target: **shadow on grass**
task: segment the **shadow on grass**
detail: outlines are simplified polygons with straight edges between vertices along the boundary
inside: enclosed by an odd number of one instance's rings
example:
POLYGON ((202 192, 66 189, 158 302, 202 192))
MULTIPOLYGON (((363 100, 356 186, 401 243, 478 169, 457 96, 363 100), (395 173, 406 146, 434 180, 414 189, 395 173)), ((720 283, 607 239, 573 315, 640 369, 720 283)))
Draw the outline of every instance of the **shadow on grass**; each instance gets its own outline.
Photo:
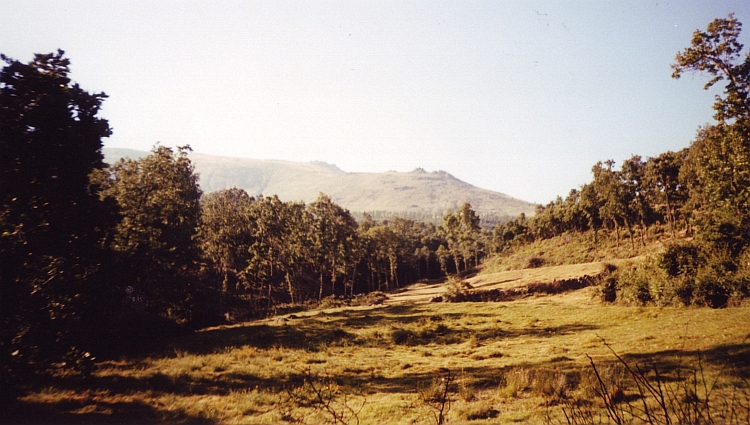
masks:
MULTIPOLYGON (((271 378, 260 377, 251 373, 226 372, 207 377, 194 377, 187 374, 169 375, 158 373, 143 377, 115 375, 95 376, 84 378, 74 376, 49 378, 45 385, 60 390, 63 395, 44 403, 35 401, 19 402, 11 406, 4 406, 1 423, 157 423, 162 422, 215 423, 216 419, 209 414, 191 414, 163 405, 157 400, 150 405, 132 396, 146 393, 150 397, 226 396, 235 391, 258 390, 281 395, 286 389, 301 386, 311 374, 322 374, 341 385, 345 392, 368 394, 379 393, 397 393, 418 395, 419 388, 425 388, 446 372, 436 366, 433 371, 405 371, 394 376, 381 376, 372 369, 349 368, 332 375, 326 366, 299 366, 293 373, 271 378), (66 398, 64 390, 72 390, 76 394, 66 398)), ((696 369, 699 360, 708 371, 706 377, 712 379, 721 371, 725 377, 747 376, 750 371, 750 343, 723 345, 700 351, 684 351, 670 350, 633 354, 619 354, 627 363, 644 365, 657 364, 665 380, 675 380, 674 376, 679 367, 686 371, 696 369)), ((525 363, 509 366, 486 364, 452 371, 478 388, 498 388, 508 370, 520 368, 543 374, 557 373, 578 374, 589 368, 573 358, 554 362, 525 363)), ((580 328, 572 326, 556 328, 556 332, 577 332, 580 328)), ((597 362, 598 365, 618 363, 613 355, 597 362)), ((295 341, 303 331, 295 329, 293 334, 295 341)), ((682 379, 688 378, 691 374, 683 374, 682 379)), ((288 327, 279 325, 277 331, 288 327)))
POLYGON ((281 348, 299 349, 316 352, 328 346, 348 344, 372 346, 381 346, 393 343, 402 345, 459 344, 473 338, 485 342, 522 337, 548 338, 599 329, 599 326, 586 324, 567 324, 555 327, 538 327, 532 326, 521 329, 506 328, 500 326, 479 331, 453 327, 446 321, 471 316, 486 318, 485 314, 470 314, 454 313, 435 315, 435 311, 414 306, 399 305, 367 310, 349 310, 291 319, 285 322, 267 323, 250 323, 241 326, 210 329, 171 341, 162 351, 162 355, 173 357, 176 351, 202 355, 245 346, 262 349, 281 348), (377 339, 367 339, 345 330, 383 327, 387 330, 377 339))
POLYGON ((88 399, 79 398, 74 400, 68 399, 55 402, 18 402, 1 406, 0 423, 7 424, 124 424, 169 423, 213 424, 217 422, 207 417, 194 416, 170 409, 159 409, 141 401, 133 400, 125 402, 116 402, 92 401, 88 399))
MULTIPOLYGON (((630 364, 637 365, 642 369, 652 370, 654 364, 661 372, 674 373, 681 370, 684 374, 685 369, 696 370, 703 366, 710 365, 716 368, 721 368, 724 374, 739 378, 750 379, 750 341, 746 340, 744 343, 719 345, 706 350, 691 350, 687 351, 677 350, 667 350, 650 353, 626 354, 620 356, 630 364)), ((706 371, 706 378, 712 375, 706 371)))
MULTIPOLYGON (((259 390, 281 395, 287 388, 303 385, 306 371, 326 373, 326 366, 306 366, 301 363, 294 373, 267 378, 248 373, 222 372, 197 378, 186 373, 175 375, 156 373, 146 376, 127 376, 127 371, 140 368, 138 357, 129 362, 113 367, 119 374, 108 375, 53 377, 45 378, 37 387, 59 389, 64 394, 57 398, 50 397, 48 402, 30 401, 20 401, 8 406, 0 406, 0 423, 157 423, 162 422, 215 423, 216 419, 210 415, 192 414, 162 405, 156 399, 151 405, 132 396, 136 395, 151 398, 161 395, 178 397, 199 396, 226 396, 234 391, 259 390)), ((400 330, 414 333, 405 339, 407 345, 458 344, 473 338, 483 342, 521 337, 547 338, 599 329, 596 325, 574 323, 553 327, 529 326, 522 328, 505 328, 501 325, 491 328, 472 330, 451 327, 447 320, 486 315, 453 313, 436 315, 435 310, 418 306, 399 305, 393 306, 340 311, 279 321, 249 323, 242 326, 209 329, 163 342, 155 357, 173 357, 178 353, 203 355, 246 346, 262 349, 275 347, 317 351, 329 345, 346 344, 374 344, 386 348, 395 342, 393 334, 382 335, 379 341, 367 340, 345 329, 385 326, 391 331, 400 330)), ((660 369, 671 375, 681 367, 695 368, 699 359, 713 370, 719 370, 726 364, 723 375, 750 377, 750 343, 717 346, 701 351, 669 350, 635 354, 619 353, 628 364, 657 364, 660 369)), ((346 388, 359 390, 365 393, 392 393, 417 394, 419 389, 427 386, 442 373, 437 367, 433 372, 404 370, 394 376, 382 377, 372 368, 348 368, 330 377, 346 388)), ((497 387, 509 369, 519 367, 533 370, 572 373, 583 371, 581 359, 558 358, 547 362, 501 366, 486 362, 480 367, 463 367, 460 373, 469 380, 487 388, 497 387)), ((600 363, 617 363, 614 355, 600 363)))

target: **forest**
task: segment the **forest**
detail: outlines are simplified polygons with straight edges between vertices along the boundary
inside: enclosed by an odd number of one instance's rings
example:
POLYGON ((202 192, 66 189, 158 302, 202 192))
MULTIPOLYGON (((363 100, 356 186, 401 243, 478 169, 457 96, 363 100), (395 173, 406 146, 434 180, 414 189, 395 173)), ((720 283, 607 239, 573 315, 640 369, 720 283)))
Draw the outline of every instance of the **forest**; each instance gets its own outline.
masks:
POLYGON ((253 196, 238 188, 204 194, 188 155, 190 146, 171 148, 157 145, 148 157, 105 165, 101 152, 102 140, 112 133, 107 120, 98 115, 107 94, 87 92, 69 79, 71 62, 62 51, 37 55, 27 64, 2 56, 5 66, 0 73, 0 308, 0 383, 5 398, 24 377, 59 363, 85 371, 96 356, 135 349, 145 341, 211 325, 241 321, 326 302, 371 302, 372 294, 395 291, 414 282, 459 275, 478 266, 486 258, 538 240, 570 234, 590 233, 596 238, 614 235, 618 244, 645 245, 664 226, 674 239, 661 256, 605 281, 613 301, 624 291, 635 291, 643 304, 724 306, 750 296, 750 60, 738 41, 741 25, 733 16, 713 21, 705 32, 697 31, 690 46, 676 56, 673 78, 692 72, 708 74, 707 88, 720 83, 726 86, 714 104, 715 122, 702 127, 688 148, 650 158, 632 157, 617 168, 611 159, 592 166, 593 180, 548 204, 539 206, 532 217, 519 216, 485 231, 470 204, 446 215, 438 226, 400 217, 375 220, 364 213, 359 220, 324 194, 310 204, 283 201, 275 196, 253 196))

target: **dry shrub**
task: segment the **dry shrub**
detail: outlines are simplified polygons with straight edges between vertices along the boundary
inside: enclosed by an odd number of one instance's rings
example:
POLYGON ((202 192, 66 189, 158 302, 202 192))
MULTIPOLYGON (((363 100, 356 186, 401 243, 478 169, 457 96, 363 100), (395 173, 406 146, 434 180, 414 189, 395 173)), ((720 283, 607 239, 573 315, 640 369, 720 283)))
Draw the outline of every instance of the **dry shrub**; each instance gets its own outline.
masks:
POLYGON ((469 421, 488 419, 496 418, 500 412, 493 407, 489 402, 481 402, 479 403, 472 403, 461 407, 457 412, 459 418, 469 421))
POLYGON ((527 264, 527 268, 539 268, 544 266, 546 262, 546 260, 542 257, 538 256, 534 256, 529 259, 529 260, 527 264))
POLYGON ((528 389, 532 381, 532 378, 530 370, 525 368, 514 368, 504 373, 501 386, 499 390, 499 396, 506 398, 516 398, 518 394, 528 389))
POLYGON ((560 399, 565 398, 570 385, 570 383, 567 375, 563 373, 554 371, 538 371, 535 374, 532 387, 536 395, 549 399, 560 399))

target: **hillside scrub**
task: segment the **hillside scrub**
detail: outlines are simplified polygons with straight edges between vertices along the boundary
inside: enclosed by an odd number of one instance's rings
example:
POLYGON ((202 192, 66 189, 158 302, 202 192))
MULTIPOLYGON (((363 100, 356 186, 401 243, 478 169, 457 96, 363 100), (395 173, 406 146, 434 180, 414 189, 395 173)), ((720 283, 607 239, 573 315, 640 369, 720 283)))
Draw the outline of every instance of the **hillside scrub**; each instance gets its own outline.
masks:
POLYGON ((735 258, 727 253, 715 252, 696 241, 670 243, 662 253, 649 257, 644 261, 628 268, 621 270, 614 276, 615 294, 609 301, 618 301, 640 305, 652 304, 664 306, 669 305, 692 305, 716 308, 741 303, 750 296, 750 265, 748 261, 750 250, 746 250, 735 258))
MULTIPOLYGON (((705 31, 695 30, 690 46, 677 54, 672 65, 674 79, 686 73, 705 73, 710 77, 704 88, 725 82, 723 94, 715 98, 715 122, 700 129, 690 147, 677 152, 667 152, 645 160, 636 155, 624 161, 618 171, 613 160, 599 162, 592 167, 593 181, 570 191, 568 196, 538 207, 532 218, 523 215, 495 228, 492 235, 493 249, 501 254, 526 250, 526 258, 521 258, 521 264, 529 265, 529 261, 551 263, 570 261, 592 261, 601 255, 621 254, 623 245, 629 247, 630 257, 645 251, 655 236, 650 229, 665 229, 672 239, 663 255, 632 270, 624 270, 618 278, 620 298, 635 303, 676 303, 720 307, 748 296, 746 255, 750 242, 750 58, 738 41, 742 25, 731 13, 726 19, 714 19, 705 31), (572 235, 580 235, 566 251, 570 258, 557 259, 551 242, 538 242, 546 240, 569 243, 572 235), (677 244, 678 235, 695 240, 677 244)), ((519 267, 517 255, 514 260, 505 261, 506 267, 519 267)), ((500 267, 501 259, 489 267, 500 267)))

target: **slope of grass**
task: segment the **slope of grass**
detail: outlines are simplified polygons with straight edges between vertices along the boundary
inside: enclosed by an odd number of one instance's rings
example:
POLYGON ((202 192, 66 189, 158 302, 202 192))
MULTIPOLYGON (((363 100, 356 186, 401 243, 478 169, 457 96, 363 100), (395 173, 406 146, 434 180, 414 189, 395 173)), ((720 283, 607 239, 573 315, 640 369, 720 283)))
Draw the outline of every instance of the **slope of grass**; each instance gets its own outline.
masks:
MULTIPOLYGON (((600 305, 591 301, 590 288, 554 297, 534 297, 510 303, 411 304, 316 311, 239 325, 206 329, 177 340, 165 342, 162 350, 140 357, 102 361, 91 376, 52 374, 30 389, 16 405, 4 407, 3 422, 129 423, 164 422, 273 424, 278 423, 334 423, 333 414, 341 413, 346 423, 379 424, 435 424, 441 404, 450 423, 546 423, 548 414, 562 416, 556 401, 561 392, 572 394, 601 410, 591 390, 593 379, 586 355, 591 355, 609 380, 618 377, 612 353, 602 344, 604 339, 628 362, 656 363, 668 374, 700 362, 707 377, 720 376, 719 385, 732 388, 750 377, 749 308, 709 309, 683 308, 642 308, 600 305), (451 382, 446 403, 440 401, 444 382, 451 382)), ((634 390, 623 383, 625 394, 632 396, 634 390)))
POLYGON ((614 233, 609 234, 604 231, 598 231, 595 237, 593 232, 578 233, 573 232, 548 239, 539 240, 526 244, 517 246, 512 249, 494 256, 486 261, 483 268, 483 273, 493 273, 512 270, 518 270, 532 267, 564 265, 597 262, 611 262, 615 260, 646 256, 660 251, 671 239, 664 226, 651 226, 645 245, 636 232, 632 244, 626 232, 622 232, 619 244, 614 233))

